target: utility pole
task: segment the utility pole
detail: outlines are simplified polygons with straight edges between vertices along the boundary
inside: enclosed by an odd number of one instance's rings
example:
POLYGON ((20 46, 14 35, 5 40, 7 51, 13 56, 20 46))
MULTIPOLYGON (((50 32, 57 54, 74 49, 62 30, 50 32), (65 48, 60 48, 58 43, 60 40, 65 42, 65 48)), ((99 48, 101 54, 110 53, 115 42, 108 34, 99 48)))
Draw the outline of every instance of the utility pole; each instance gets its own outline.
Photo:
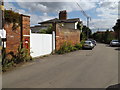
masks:
MULTIPOLYGON (((80 10, 83 15, 87 18, 87 26, 89 29, 89 20, 91 20, 91 17, 89 17, 79 4, 79 3, 76 2, 76 3, 81 10, 80 10)), ((88 29, 87 31, 87 40, 89 36, 89 34, 88 29)))
POLYGON ((3 0, 0 0, 0 29, 3 29, 3 15, 4 17, 3 12, 4 8, 3 4, 3 0))
MULTIPOLYGON (((89 30, 89 22, 90 18, 91 17, 87 16, 87 26, 89 30)), ((89 37, 89 31, 87 29, 87 40, 89 37)))
POLYGON ((120 0, 118 3, 118 19, 120 19, 120 0))
POLYGON ((0 0, 0 28, 1 32, 0 30, 2 41, 2 64, 3 66, 4 59, 5 55, 4 57, 5 53, 4 55, 5 51, 5 45, 4 44, 5 40, 5 36, 4 23, 4 4, 3 0, 0 0))

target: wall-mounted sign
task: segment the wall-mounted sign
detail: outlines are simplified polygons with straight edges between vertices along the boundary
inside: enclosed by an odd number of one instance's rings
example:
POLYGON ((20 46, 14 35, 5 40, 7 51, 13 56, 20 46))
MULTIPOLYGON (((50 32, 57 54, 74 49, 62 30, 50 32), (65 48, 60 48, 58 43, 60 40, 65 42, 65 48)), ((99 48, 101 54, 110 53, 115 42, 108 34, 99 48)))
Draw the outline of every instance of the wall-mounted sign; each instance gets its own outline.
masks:
POLYGON ((0 5, 0 10, 4 10, 4 6, 2 5, 0 5))

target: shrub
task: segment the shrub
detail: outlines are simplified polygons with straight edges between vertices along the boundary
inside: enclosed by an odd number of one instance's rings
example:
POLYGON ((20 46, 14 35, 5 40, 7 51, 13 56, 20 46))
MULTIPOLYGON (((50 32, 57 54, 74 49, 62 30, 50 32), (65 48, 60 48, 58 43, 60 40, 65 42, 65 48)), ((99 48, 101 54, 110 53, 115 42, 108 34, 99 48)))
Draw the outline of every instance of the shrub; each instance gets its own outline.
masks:
POLYGON ((68 46, 68 50, 72 51, 76 51, 78 49, 75 47, 70 43, 68 43, 67 48, 68 46))
POLYGON ((77 50, 77 48, 71 45, 73 44, 65 42, 60 48, 57 52, 56 50, 56 53, 61 54, 67 53, 73 51, 77 50))
POLYGON ((2 71, 5 71, 11 67, 22 62, 26 62, 32 60, 32 58, 29 54, 27 49, 23 48, 21 48, 21 45, 18 49, 18 51, 15 55, 13 52, 11 52, 5 55, 5 57, 2 62, 2 71))
POLYGON ((83 49, 82 48, 82 44, 81 43, 77 43, 74 47, 78 49, 79 50, 83 49))
POLYGON ((13 25, 12 29, 14 30, 18 27, 20 26, 20 14, 15 12, 11 10, 5 10, 4 13, 5 11, 4 15, 5 19, 5 23, 13 23, 13 25))
POLYGON ((69 51, 67 45, 66 41, 60 48, 57 52, 56 50, 56 53, 61 54, 63 54, 69 51))

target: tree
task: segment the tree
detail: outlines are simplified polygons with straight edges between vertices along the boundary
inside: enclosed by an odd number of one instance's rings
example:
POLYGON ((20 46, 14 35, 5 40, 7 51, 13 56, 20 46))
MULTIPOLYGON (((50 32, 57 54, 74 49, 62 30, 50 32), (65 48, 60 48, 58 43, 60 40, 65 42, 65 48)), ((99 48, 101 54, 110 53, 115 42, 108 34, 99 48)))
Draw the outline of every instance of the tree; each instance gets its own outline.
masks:
POLYGON ((104 43, 109 44, 111 40, 115 39, 115 37, 112 31, 107 30, 104 32, 97 32, 92 35, 93 39, 99 42, 100 42, 104 43))
POLYGON ((79 22, 78 21, 77 28, 78 29, 81 31, 82 29, 82 24, 79 22))
POLYGON ((116 39, 117 37, 120 41, 120 19, 118 19, 116 24, 113 28, 116 34, 116 39))
POLYGON ((83 25, 81 36, 81 40, 84 40, 91 37, 92 32, 91 31, 88 27, 84 26, 83 25))
POLYGON ((40 33, 47 34, 52 34, 53 26, 51 25, 49 25, 47 29, 42 29, 41 28, 40 33))

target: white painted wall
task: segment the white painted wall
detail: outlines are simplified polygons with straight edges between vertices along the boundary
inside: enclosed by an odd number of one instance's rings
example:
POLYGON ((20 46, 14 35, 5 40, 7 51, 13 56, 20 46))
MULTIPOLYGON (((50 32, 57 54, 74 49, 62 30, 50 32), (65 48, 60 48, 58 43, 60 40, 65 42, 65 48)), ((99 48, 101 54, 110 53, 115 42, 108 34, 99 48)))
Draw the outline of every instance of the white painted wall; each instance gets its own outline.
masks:
POLYGON ((78 22, 74 23, 64 23, 64 27, 67 28, 73 29, 77 29, 77 26, 78 22))
POLYGON ((75 25, 75 29, 77 29, 78 22, 76 22, 75 25))
POLYGON ((75 23, 64 23, 64 27, 66 28, 75 29, 75 23))
POLYGON ((52 34, 39 34, 31 33, 30 36, 30 48, 31 56, 33 57, 37 57, 45 55, 51 54, 54 49, 55 51, 55 41, 54 36, 55 38, 54 34, 52 37, 52 34))

